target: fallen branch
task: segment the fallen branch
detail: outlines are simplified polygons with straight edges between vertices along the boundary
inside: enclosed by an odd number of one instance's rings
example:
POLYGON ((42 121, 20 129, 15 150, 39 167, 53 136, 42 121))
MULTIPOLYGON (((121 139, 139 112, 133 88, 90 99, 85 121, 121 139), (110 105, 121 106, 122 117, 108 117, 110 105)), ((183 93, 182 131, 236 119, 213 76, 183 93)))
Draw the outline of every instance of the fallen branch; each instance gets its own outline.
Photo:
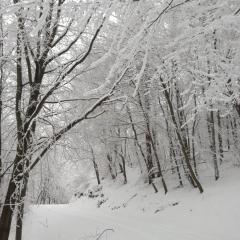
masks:
POLYGON ((96 240, 98 240, 102 237, 105 232, 110 231, 114 232, 114 229, 107 229, 103 230, 97 237, 96 240))

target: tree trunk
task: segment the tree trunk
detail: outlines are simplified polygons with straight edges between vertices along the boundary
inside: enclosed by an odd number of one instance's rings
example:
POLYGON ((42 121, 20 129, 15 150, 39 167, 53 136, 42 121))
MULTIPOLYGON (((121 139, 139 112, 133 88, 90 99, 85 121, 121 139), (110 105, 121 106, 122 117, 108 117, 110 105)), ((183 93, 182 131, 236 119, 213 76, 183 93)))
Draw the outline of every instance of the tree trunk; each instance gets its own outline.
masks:
MULTIPOLYGON (((4 77, 3 74, 4 74, 3 69, 3 62, 2 60, 4 55, 3 48, 3 26, 2 21, 3 23, 2 12, 2 7, 0 2, 0 175, 1 177, 2 170, 3 165, 2 160, 2 100, 3 82, 4 77)), ((0 176, 0 189, 1 187, 1 178, 0 176)))
POLYGON ((116 178, 116 177, 113 171, 112 164, 112 158, 108 152, 107 157, 109 163, 108 164, 110 173, 113 180, 116 178))
POLYGON ((230 118, 228 115, 226 118, 226 128, 227 134, 226 132, 227 136, 227 141, 226 139, 227 143, 227 148, 229 152, 230 148, 230 126, 229 128, 230 122, 230 118))
POLYGON ((238 158, 238 162, 239 161, 239 157, 240 153, 239 148, 238 132, 237 134, 238 130, 236 120, 234 116, 233 116, 231 120, 230 119, 231 127, 232 134, 234 149, 235 147, 234 151, 238 154, 236 154, 238 158))
POLYGON ((30 175, 26 174, 23 180, 23 188, 20 195, 18 202, 17 211, 16 231, 15 236, 15 240, 22 240, 22 233, 24 212, 25 200, 27 189, 28 182, 29 176, 30 175))
MULTIPOLYGON (((197 165, 196 161, 195 148, 195 135, 196 119, 197 111, 196 109, 194 113, 195 115, 192 128, 192 155, 194 167, 195 173, 198 178, 197 165)), ((195 109, 197 108, 196 97, 195 93, 194 95, 194 103, 195 109)))
MULTIPOLYGON (((147 169, 148 172, 148 169, 147 160, 142 147, 139 141, 136 129, 134 124, 133 121, 131 113, 129 108, 127 105, 127 111, 130 121, 131 125, 134 135, 135 142, 139 149, 142 156, 147 169)), ((152 182, 150 177, 148 173, 148 180, 150 184, 152 182)))
POLYGON ((222 130, 221 121, 220 112, 219 109, 217 113, 218 127, 218 139, 219 149, 219 153, 220 157, 219 155, 220 164, 221 164, 224 158, 223 151, 223 147, 222 134, 222 130))
POLYGON ((154 143, 152 138, 150 135, 151 139, 151 143, 153 148, 154 156, 155 156, 158 169, 158 177, 160 177, 162 182, 165 193, 165 195, 168 191, 166 183, 163 176, 161 167, 160 162, 156 148, 155 143, 154 143))
MULTIPOLYGON (((28 173, 26 174, 23 173, 25 166, 28 166, 29 162, 29 160, 25 158, 26 152, 21 149, 22 148, 18 146, 17 154, 14 160, 14 163, 12 175, 9 182, 7 192, 4 203, 1 216, 0 219, 0 240, 8 240, 9 235, 11 227, 12 220, 14 212, 17 208, 16 206, 20 207, 20 211, 23 215, 23 206, 21 207, 22 203, 23 204, 27 189, 28 179, 29 178, 28 173), (17 184, 23 188, 21 189, 18 188, 17 184)), ((18 233, 22 232, 18 229, 18 233)))
POLYGON ((152 153, 151 144, 151 140, 150 140, 151 138, 149 133, 147 131, 145 134, 146 152, 147 168, 149 176, 149 184, 153 183, 152 182, 153 177, 154 178, 153 166, 152 153))
POLYGON ((150 128, 150 124, 147 110, 148 111, 150 110, 150 106, 149 99, 146 95, 144 101, 144 106, 143 105, 140 95, 138 91, 138 98, 139 104, 143 113, 143 115, 145 122, 145 135, 146 153, 146 160, 147 168, 149 176, 149 184, 151 184, 153 180, 154 176, 154 170, 153 172, 154 167, 153 162, 152 153, 151 134, 149 130, 150 128))
POLYGON ((219 171, 217 159, 216 147, 215 132, 214 117, 214 113, 211 109, 210 114, 208 117, 208 128, 210 143, 210 147, 213 161, 215 177, 215 180, 218 180, 219 178, 219 171))
POLYGON ((98 185, 99 184, 101 184, 99 171, 98 166, 96 162, 95 155, 92 147, 89 143, 90 147, 90 148, 92 156, 93 167, 94 167, 96 177, 98 185))
POLYGON ((122 153, 119 153, 119 154, 121 158, 122 162, 121 167, 122 165, 122 171, 124 179, 124 184, 128 183, 127 182, 126 166, 126 162, 124 157, 122 153))
POLYGON ((182 179, 180 171, 178 162, 177 161, 175 152, 173 143, 170 129, 169 124, 167 120, 165 112, 160 100, 160 97, 158 97, 158 102, 161 109, 163 113, 164 117, 167 130, 167 132, 169 143, 170 158, 173 158, 173 160, 175 164, 178 176, 180 186, 182 187, 183 185, 182 179))
POLYGON ((5 199, 0 219, 0 240, 8 240, 11 227, 13 212, 14 211, 16 202, 15 199, 12 199, 11 201, 11 196, 12 196, 16 189, 16 186, 14 182, 13 178, 11 178, 10 181, 5 199))
POLYGON ((189 171, 189 175, 197 186, 201 194, 202 192, 203 194, 203 189, 201 184, 198 180, 192 168, 190 160, 188 153, 189 151, 187 150, 183 140, 181 136, 181 132, 178 125, 175 117, 174 112, 173 106, 168 92, 167 87, 162 78, 160 76, 160 80, 164 89, 164 95, 166 99, 167 103, 169 107, 170 113, 173 123, 175 127, 176 135, 177 133, 177 138, 181 147, 181 150, 183 154, 187 167, 189 171))
POLYGON ((95 161, 93 162, 96 176, 97 182, 99 184, 101 184, 100 177, 100 176, 97 163, 95 161))

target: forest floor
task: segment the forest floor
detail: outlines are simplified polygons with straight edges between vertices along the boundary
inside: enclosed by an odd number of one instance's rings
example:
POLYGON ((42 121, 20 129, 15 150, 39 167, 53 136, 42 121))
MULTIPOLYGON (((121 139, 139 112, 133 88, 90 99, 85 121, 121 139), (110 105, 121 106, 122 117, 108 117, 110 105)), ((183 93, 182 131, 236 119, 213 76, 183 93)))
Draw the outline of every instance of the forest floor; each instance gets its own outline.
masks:
POLYGON ((236 168, 225 172, 223 177, 216 182, 208 179, 204 185, 204 194, 199 194, 197 189, 185 188, 179 188, 171 189, 166 196, 162 193, 162 188, 155 194, 152 188, 146 188, 146 184, 141 186, 137 185, 133 182, 124 186, 116 183, 113 185, 104 186, 105 190, 104 195, 106 202, 98 208, 97 205, 99 198, 90 199, 86 197, 82 197, 65 205, 50 205, 30 206, 27 212, 25 220, 23 240, 92 240, 96 239, 109 240, 177 240, 240 240, 240 169, 236 168))

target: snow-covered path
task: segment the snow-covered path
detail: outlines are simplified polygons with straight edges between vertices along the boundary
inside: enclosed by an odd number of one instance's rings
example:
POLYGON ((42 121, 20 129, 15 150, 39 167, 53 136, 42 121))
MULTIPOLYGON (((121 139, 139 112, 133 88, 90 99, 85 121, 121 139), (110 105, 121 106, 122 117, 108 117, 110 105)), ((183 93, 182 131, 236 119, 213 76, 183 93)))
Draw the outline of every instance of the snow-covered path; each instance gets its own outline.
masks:
MULTIPOLYGON (((127 207, 123 207, 113 210, 109 209, 110 200, 100 208, 96 208, 96 200, 86 199, 81 199, 66 205, 55 205, 33 206, 28 209, 25 220, 23 236, 23 240, 95 240, 100 233, 106 229, 113 229, 114 231, 107 231, 98 239, 105 240, 213 240, 240 240, 240 191, 239 170, 236 173, 208 186, 205 185, 205 192, 201 195, 195 190, 180 189, 175 191, 169 192, 166 196, 160 193, 147 195, 145 189, 142 196, 138 191, 138 195, 129 203, 127 207), (174 202, 179 204, 173 205, 174 202)), ((123 188, 111 189, 111 199, 115 199, 116 207, 118 199, 128 199, 127 193, 129 189, 132 195, 133 189, 127 186, 123 188)))
POLYGON ((92 209, 83 206, 81 207, 77 204, 71 204, 67 205, 43 206, 31 207, 26 219, 24 231, 24 240, 71 240, 94 239, 105 229, 113 229, 114 231, 107 231, 101 239, 118 240, 160 240, 158 239, 170 240, 239 240, 240 236, 236 227, 239 225, 239 218, 234 219, 238 222, 233 221, 235 213, 229 214, 230 219, 223 219, 221 213, 217 216, 215 211, 212 212, 199 214, 198 209, 194 214, 190 209, 188 214, 178 207, 155 214, 151 214, 131 211, 107 211, 103 209, 92 209))

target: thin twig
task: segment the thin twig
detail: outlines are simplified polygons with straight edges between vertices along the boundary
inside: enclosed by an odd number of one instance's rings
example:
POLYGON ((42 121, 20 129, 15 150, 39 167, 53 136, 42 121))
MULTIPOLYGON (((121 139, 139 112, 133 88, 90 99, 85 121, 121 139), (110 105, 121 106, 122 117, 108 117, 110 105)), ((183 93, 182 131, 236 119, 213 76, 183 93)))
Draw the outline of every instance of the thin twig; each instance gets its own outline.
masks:
POLYGON ((98 240, 102 237, 105 232, 110 231, 114 232, 114 229, 106 229, 101 232, 103 233, 100 233, 96 239, 97 240, 98 240))

